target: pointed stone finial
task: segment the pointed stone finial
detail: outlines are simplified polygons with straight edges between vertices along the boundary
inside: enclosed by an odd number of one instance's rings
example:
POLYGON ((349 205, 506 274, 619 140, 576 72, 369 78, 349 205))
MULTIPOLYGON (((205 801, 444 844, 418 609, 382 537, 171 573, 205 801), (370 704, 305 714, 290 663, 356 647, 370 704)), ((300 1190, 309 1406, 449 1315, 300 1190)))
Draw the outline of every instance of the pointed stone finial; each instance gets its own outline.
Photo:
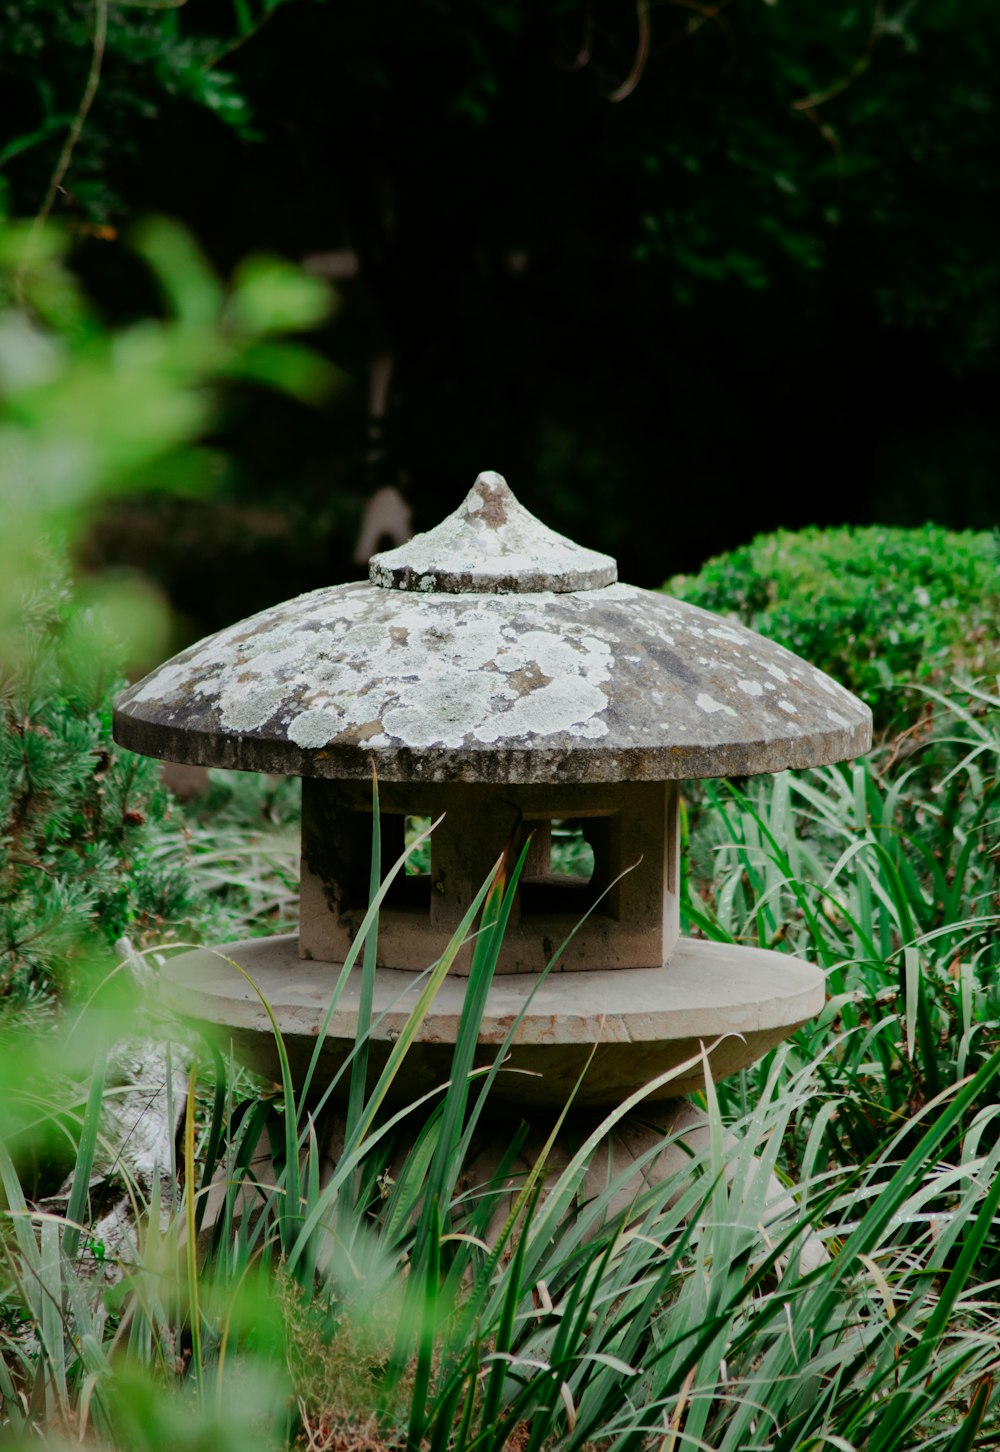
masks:
POLYGON ((389 551, 373 555, 368 569, 372 584, 387 589, 423 592, 505 594, 549 591, 559 593, 598 589, 617 581, 617 564, 612 557, 582 547, 546 526, 519 503, 500 473, 483 471, 459 508, 434 528, 389 551))

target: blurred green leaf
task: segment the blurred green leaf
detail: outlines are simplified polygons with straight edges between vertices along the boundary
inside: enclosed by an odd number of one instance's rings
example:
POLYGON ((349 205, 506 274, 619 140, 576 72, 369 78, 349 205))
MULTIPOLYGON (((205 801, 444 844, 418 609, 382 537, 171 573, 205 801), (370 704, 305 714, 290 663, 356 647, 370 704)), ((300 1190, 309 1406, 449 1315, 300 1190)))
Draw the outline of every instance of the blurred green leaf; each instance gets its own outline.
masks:
POLYGON ((295 331, 315 326, 331 314, 332 300, 329 288, 318 279, 310 276, 277 259, 262 257, 252 257, 243 262, 235 274, 231 305, 234 317, 247 332, 256 335, 295 331))
POLYGON ((209 327, 218 322, 223 300, 222 289, 202 254, 189 234, 180 225, 163 218, 148 219, 133 230, 134 247, 152 267, 178 321, 184 323, 209 327))

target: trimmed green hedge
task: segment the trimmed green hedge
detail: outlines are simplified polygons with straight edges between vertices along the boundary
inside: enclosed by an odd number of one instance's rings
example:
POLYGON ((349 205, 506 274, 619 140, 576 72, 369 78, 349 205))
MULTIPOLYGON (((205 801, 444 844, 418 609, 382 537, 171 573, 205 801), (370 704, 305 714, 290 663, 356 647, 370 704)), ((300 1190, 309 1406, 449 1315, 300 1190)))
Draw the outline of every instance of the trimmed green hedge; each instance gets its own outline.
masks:
POLYGON ((782 531, 757 537, 748 545, 708 560, 697 575, 673 577, 664 588, 685 601, 736 618, 813 662, 869 702, 880 726, 887 727, 919 703, 913 692, 901 689, 912 683, 939 681, 956 674, 978 676, 1000 672, 1000 533, 954 532, 930 524, 914 530, 881 526, 782 531))

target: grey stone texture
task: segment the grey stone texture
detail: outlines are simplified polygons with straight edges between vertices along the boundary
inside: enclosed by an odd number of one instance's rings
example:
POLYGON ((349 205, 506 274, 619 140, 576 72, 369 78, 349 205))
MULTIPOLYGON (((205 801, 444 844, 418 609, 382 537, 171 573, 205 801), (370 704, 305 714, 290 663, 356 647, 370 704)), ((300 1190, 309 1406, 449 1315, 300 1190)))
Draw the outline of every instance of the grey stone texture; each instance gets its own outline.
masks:
POLYGON ((871 714, 856 697, 790 652, 735 623, 653 591, 611 582, 610 561, 562 540, 521 510, 497 475, 482 475, 464 505, 441 526, 372 561, 373 582, 332 586, 278 605, 194 645, 121 694, 114 712, 115 740, 139 752, 176 761, 331 779, 369 780, 373 764, 385 782, 555 783, 670 780, 776 771, 855 757, 871 745, 871 714))
MULTIPOLYGON (((712 1074, 721 1079, 750 1064, 818 1012, 824 1002, 824 977, 818 969, 777 952, 681 938, 666 967, 552 975, 540 982, 536 974, 504 975, 491 985, 480 1029, 477 1063, 490 1064, 522 1011, 506 1063, 494 1086, 493 1099, 528 1109, 562 1105, 583 1076, 573 1103, 579 1108, 613 1105, 720 1039, 710 1056, 712 1074)), ((279 1076, 273 1029, 260 997, 265 998, 280 1027, 296 1083, 301 1083, 338 980, 337 966, 300 960, 296 934, 189 951, 167 963, 161 989, 166 1003, 232 1044, 239 1058, 277 1081, 279 1076)), ((406 1104, 447 1081, 466 990, 462 978, 446 977, 410 1049, 392 1101, 406 1104)), ((385 969, 376 973, 369 1060, 372 1075, 380 1073, 426 981, 415 972, 385 969)), ((320 1088, 344 1068, 358 1037, 361 970, 350 972, 328 1026, 320 1061, 320 1088)), ((704 1082, 700 1066, 663 1085, 653 1099, 691 1093, 704 1082)), ((339 1079, 338 1094, 346 1097, 349 1066, 339 1079)))
MULTIPOLYGON (((403 829, 406 816, 441 818, 430 837, 431 865, 429 875, 397 876, 379 915, 378 966, 422 970, 439 955, 504 850, 516 862, 529 835, 532 839, 497 969, 499 973, 540 973, 563 943, 559 972, 662 966, 679 937, 677 795, 674 783, 641 782, 502 787, 473 784, 382 785, 379 792, 383 876, 403 850, 403 829), (553 874, 548 850, 552 820, 577 821, 594 850, 595 866, 591 880, 553 874)), ((369 784, 307 780, 303 784, 303 838, 299 948, 304 958, 343 963, 367 910, 372 830, 372 792, 369 784)), ((461 952, 453 971, 467 975, 473 957, 471 944, 461 952)))
POLYGON ((372 556, 368 575, 373 584, 390 589, 448 593, 532 593, 588 590, 612 584, 618 579, 615 559, 582 547, 544 525, 518 502, 502 476, 492 471, 481 473, 462 505, 438 526, 393 550, 372 556))

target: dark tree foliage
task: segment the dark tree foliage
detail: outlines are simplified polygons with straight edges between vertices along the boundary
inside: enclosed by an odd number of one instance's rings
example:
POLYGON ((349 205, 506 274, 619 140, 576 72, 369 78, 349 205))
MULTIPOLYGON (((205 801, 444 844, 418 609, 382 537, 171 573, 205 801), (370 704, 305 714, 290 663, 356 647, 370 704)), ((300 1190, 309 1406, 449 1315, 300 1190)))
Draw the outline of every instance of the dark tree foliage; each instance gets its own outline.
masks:
POLYGON ((97 88, 89 106, 61 193, 61 204, 85 234, 107 237, 130 210, 131 198, 119 185, 131 167, 145 165, 148 140, 176 104, 194 102, 248 138, 248 107, 232 76, 218 65, 228 48, 222 38, 183 33, 177 6, 154 3, 122 4, 85 0, 14 0, 2 9, 0 63, 6 122, 0 142, 0 168, 9 185, 15 212, 28 215, 40 209, 93 69, 97 88))
MULTIPOLYGON (((355 259, 325 345, 346 379, 324 417, 249 394, 233 407, 218 436, 232 456, 215 506, 181 506, 149 531, 149 558, 204 624, 348 573, 360 501, 379 483, 401 483, 423 528, 455 504, 481 467, 501 468, 527 504, 578 539, 616 551, 625 575, 649 585, 768 528, 870 522, 987 527, 997 522, 998 272, 993 216, 1000 210, 995 72, 1000 53, 1000 10, 987 0, 934 0, 799 6, 755 0, 624 4, 624 0, 389 0, 378 6, 287 0, 270 14, 217 1, 163 11, 111 6, 103 78, 55 208, 80 228, 79 261, 112 312, 150 304, 107 230, 153 208, 187 221, 222 268, 258 247, 298 258, 341 252, 355 259), (389 376, 385 416, 371 419, 372 378, 389 376), (226 570, 224 561, 251 556, 266 541, 259 566, 226 570)), ((6 88, 18 103, 4 165, 15 210, 38 207, 88 72, 93 9, 20 0, 7 6, 6 88)), ((99 545, 106 558, 134 550, 136 522, 110 522, 99 545)))

